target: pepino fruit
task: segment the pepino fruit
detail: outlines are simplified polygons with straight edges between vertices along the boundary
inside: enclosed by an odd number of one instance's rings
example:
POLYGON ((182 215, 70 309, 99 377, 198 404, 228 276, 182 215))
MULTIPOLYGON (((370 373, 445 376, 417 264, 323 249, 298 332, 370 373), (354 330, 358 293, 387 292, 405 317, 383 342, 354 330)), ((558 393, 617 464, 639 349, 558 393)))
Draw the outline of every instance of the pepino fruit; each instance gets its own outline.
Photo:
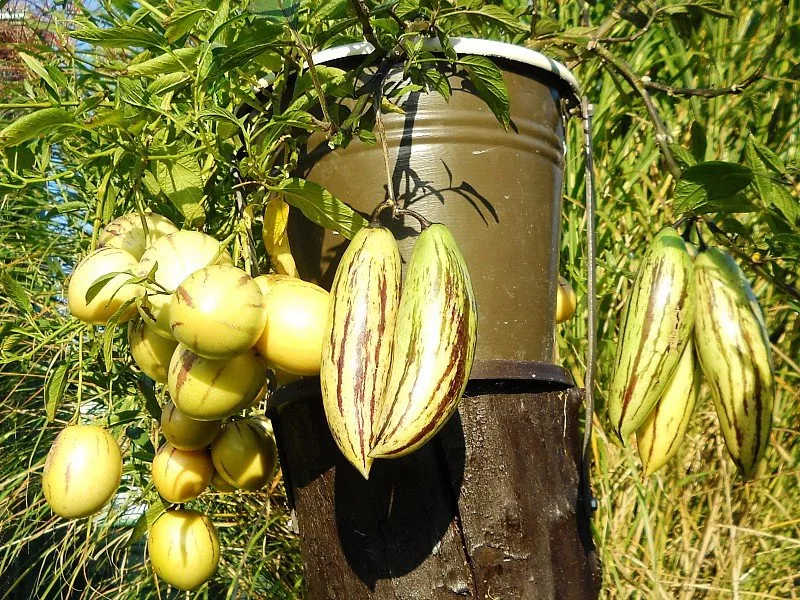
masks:
POLYGON ((168 378, 168 386, 171 398, 180 411, 189 418, 208 421, 222 419, 239 411, 253 402, 263 387, 268 375, 268 367, 266 361, 253 350, 227 360, 212 360, 201 357, 184 346, 179 344, 171 360, 168 378))
POLYGON ((342 256, 333 281, 331 293, 332 297, 324 336, 320 377, 324 410, 333 437, 344 456, 367 479, 373 460, 369 455, 374 422, 379 413, 391 365, 391 342, 400 295, 401 261, 396 242, 390 230, 372 223, 358 231, 342 256))
POLYGON ((209 446, 219 432, 223 422, 219 420, 209 421, 201 421, 189 418, 180 411, 173 402, 169 401, 163 407, 160 421, 162 432, 169 443, 179 450, 198 450, 209 446))
POLYGON ((100 232, 98 239, 98 246, 116 248, 127 251, 139 261, 147 248, 157 240, 167 235, 177 232, 178 228, 167 218, 155 213, 130 213, 113 220, 100 232))
POLYGON ((211 520, 205 515, 195 510, 170 510, 160 516, 151 527, 148 535, 147 546, 150 562, 156 574, 169 584, 183 590, 194 591, 208 581, 216 571, 220 557, 220 550, 218 534, 211 520))
POLYGON ((267 317, 264 299, 257 283, 244 271, 231 265, 224 264, 210 266, 191 273, 178 287, 172 297, 169 311, 171 332, 177 340, 196 354, 211 359, 227 359, 247 351, 253 347, 263 332, 267 317))
POLYGON ((676 455, 685 436, 691 417, 694 412, 701 386, 700 368, 696 363, 694 345, 691 340, 687 344, 671 380, 653 409, 637 431, 637 447, 646 477, 662 467, 676 455))
POLYGON ((760 307, 747 279, 730 255, 716 248, 710 248, 701 252, 695 261, 698 297, 697 320, 695 325, 694 338, 700 364, 711 393, 729 454, 746 480, 753 477, 768 444, 771 427, 774 397, 774 373, 770 344, 760 307))
MULTIPOLYGON (((132 278, 137 265, 137 259, 126 251, 111 247, 98 249, 86 256, 76 267, 70 277, 67 291, 68 307, 72 315, 89 324, 106 324, 125 302, 140 297, 142 290, 138 285, 125 283, 132 278), (113 273, 119 273, 104 283, 90 301, 85 300, 87 293, 98 281, 113 273)), ((125 322, 136 314, 135 304, 130 304, 120 317, 118 322, 125 322)))
POLYGON ((264 291, 264 303, 266 310, 266 322, 262 333, 256 344, 256 348, 269 364, 284 371, 300 375, 315 375, 319 373, 322 350, 323 335, 330 302, 330 294, 320 287, 296 278, 286 277, 263 276, 255 279, 264 291))
POLYGON ((128 323, 128 341, 132 357, 143 373, 159 383, 166 383, 167 379, 170 360, 177 346, 177 341, 168 339, 156 334, 152 327, 146 324, 141 318, 137 317, 128 323))
POLYGON ((154 485, 161 496, 167 501, 178 504, 184 503, 197 497, 208 487, 214 474, 214 468, 208 451, 204 449, 190 451, 177 449, 167 441, 157 452, 153 460, 151 472, 154 485))
POLYGON ((612 429, 623 443, 641 426, 668 385, 691 336, 695 317, 695 285, 693 264, 684 242, 674 229, 668 226, 657 235, 643 258, 623 314, 608 400, 608 414, 612 429))
POLYGON ((559 279, 559 285, 557 291, 556 314, 556 323, 562 323, 568 320, 574 315, 577 304, 576 294, 573 288, 565 278, 560 276, 559 279))
POLYGON ((230 485, 238 489, 253 491, 263 488, 272 479, 277 463, 277 448, 274 440, 264 426, 252 419, 230 421, 226 424, 211 446, 211 455, 217 474, 230 485))
POLYGON ((92 425, 72 425, 63 429, 56 438, 47 456, 43 472, 42 485, 45 499, 55 513, 62 517, 72 519, 90 516, 101 510, 117 492, 122 476, 122 457, 118 444, 106 429, 92 425))
POLYGON ((196 271, 212 264, 232 264, 231 257, 216 239, 197 231, 179 231, 156 240, 145 252, 136 269, 136 274, 142 277, 146 276, 155 268, 154 279, 158 286, 147 291, 137 304, 141 315, 145 322, 153 327, 154 331, 164 337, 173 338, 169 316, 172 294, 187 277, 196 271))
POLYGON ((403 456, 419 448, 441 429, 456 409, 466 386, 471 371, 477 339, 477 309, 470 277, 462 255, 452 235, 444 225, 432 224, 421 232, 414 246, 397 314, 397 323, 392 342, 392 362, 385 397, 375 426, 371 456, 387 458, 403 456))

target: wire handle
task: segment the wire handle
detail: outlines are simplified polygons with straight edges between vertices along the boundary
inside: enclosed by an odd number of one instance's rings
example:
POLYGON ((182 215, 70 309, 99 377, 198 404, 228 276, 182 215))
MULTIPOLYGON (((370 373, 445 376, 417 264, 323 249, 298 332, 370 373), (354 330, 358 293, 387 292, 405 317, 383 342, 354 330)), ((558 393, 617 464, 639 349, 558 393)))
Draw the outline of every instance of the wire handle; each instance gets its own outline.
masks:
POLYGON ((588 332, 587 369, 585 383, 586 400, 585 409, 585 425, 582 452, 583 495, 586 513, 590 518, 597 507, 597 501, 594 497, 591 490, 590 476, 592 460, 592 450, 591 446, 595 401, 594 396, 596 360, 597 332, 596 287, 596 230, 595 226, 596 204, 592 146, 592 119, 594 107, 584 95, 581 99, 580 110, 584 134, 586 216, 587 228, 587 254, 588 332))

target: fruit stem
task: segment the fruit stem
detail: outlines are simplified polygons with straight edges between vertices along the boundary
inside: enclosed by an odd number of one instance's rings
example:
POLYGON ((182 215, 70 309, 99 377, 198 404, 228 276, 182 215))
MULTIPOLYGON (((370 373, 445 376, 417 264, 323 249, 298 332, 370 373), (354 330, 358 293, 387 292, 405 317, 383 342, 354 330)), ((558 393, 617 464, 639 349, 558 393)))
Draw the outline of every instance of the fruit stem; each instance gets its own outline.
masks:
POLYGON ((380 226, 379 219, 380 214, 386 210, 390 210, 393 218, 404 216, 411 216, 419 222, 422 230, 426 229, 432 224, 426 218, 417 212, 410 209, 399 209, 391 199, 387 199, 376 206, 372 213, 369 226, 374 227, 380 226))
POLYGON ((700 223, 696 221, 694 224, 697 232, 698 240, 699 252, 703 252, 707 250, 708 246, 705 242, 702 235, 700 223))

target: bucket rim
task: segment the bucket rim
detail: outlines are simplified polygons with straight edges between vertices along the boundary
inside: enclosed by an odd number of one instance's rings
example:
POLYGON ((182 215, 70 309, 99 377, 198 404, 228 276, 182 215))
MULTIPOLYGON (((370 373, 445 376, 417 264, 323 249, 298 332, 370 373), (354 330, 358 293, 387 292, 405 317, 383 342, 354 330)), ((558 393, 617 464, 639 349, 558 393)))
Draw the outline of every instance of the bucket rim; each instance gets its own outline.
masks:
MULTIPOLYGON (((566 66, 539 52, 518 45, 480 38, 458 37, 451 37, 450 43, 457 54, 473 55, 500 58, 527 65, 554 75, 568 85, 577 100, 581 95, 580 86, 576 78, 566 66)), ((372 53, 375 48, 371 43, 365 41, 331 47, 313 54, 312 59, 315 64, 323 64, 349 57, 366 55, 372 53)), ((425 50, 436 52, 443 49, 439 38, 422 38, 423 46, 425 50)))

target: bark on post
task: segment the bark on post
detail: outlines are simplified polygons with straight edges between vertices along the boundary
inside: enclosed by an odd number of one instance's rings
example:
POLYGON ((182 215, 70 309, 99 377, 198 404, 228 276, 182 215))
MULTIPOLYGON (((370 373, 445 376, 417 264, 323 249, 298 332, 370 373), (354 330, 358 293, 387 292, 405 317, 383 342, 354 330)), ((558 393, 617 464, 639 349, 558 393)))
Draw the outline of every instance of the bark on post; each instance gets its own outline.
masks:
POLYGON ((395 460, 376 461, 369 481, 365 481, 336 449, 325 420, 316 380, 289 385, 275 395, 274 425, 281 450, 281 463, 298 519, 309 600, 504 599, 511 600, 584 599, 597 597, 599 575, 587 520, 579 497, 580 447, 578 424, 582 394, 577 388, 530 381, 472 381, 458 413, 435 439, 413 455, 395 460))

